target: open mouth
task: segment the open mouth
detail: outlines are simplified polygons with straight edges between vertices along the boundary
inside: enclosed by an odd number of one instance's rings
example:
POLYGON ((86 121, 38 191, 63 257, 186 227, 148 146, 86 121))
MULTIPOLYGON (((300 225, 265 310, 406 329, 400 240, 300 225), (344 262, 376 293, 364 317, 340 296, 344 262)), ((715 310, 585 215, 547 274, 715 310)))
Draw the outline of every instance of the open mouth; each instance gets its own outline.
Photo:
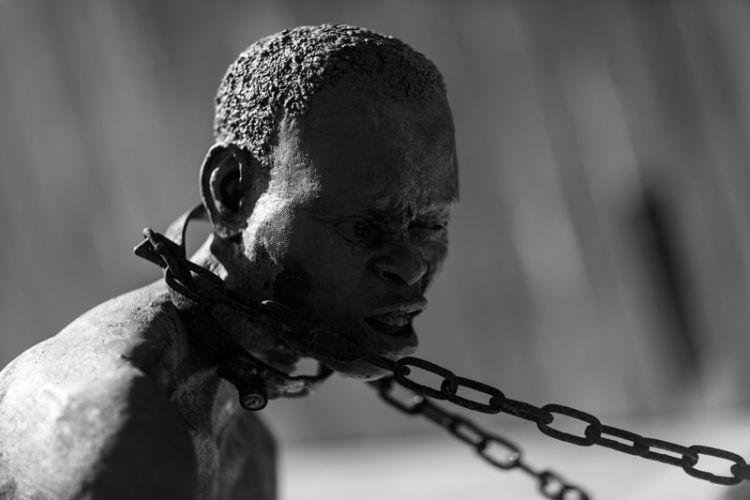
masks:
POLYGON ((369 317, 365 319, 365 322, 380 332, 395 336, 408 334, 409 327, 411 322, 412 316, 408 315, 391 313, 389 314, 373 317, 369 317))
POLYGON ((423 311, 426 305, 426 301, 422 300, 421 301, 403 304, 396 304, 384 307, 374 311, 374 314, 367 316, 364 320, 367 324, 379 332, 393 336, 405 336, 413 333, 413 328, 411 327, 412 319, 423 311))

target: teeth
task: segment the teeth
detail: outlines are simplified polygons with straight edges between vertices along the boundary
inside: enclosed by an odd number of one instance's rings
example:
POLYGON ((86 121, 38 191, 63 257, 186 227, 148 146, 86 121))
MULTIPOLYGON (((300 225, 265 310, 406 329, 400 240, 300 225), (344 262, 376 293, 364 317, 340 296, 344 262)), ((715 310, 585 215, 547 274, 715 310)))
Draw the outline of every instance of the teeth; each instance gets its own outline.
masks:
POLYGON ((371 318, 378 323, 392 327, 400 328, 405 326, 409 323, 410 317, 409 315, 401 312, 394 312, 388 313, 371 318))
POLYGON ((382 307, 380 310, 372 311, 376 314, 364 318, 364 321, 380 333, 396 336, 413 335, 413 331, 410 327, 412 319, 422 311, 426 305, 426 301, 422 300, 410 303, 396 304, 382 307))
POLYGON ((379 322, 389 325, 389 326, 402 327, 408 324, 409 320, 409 316, 405 314, 401 313, 394 312, 383 315, 376 318, 379 322))

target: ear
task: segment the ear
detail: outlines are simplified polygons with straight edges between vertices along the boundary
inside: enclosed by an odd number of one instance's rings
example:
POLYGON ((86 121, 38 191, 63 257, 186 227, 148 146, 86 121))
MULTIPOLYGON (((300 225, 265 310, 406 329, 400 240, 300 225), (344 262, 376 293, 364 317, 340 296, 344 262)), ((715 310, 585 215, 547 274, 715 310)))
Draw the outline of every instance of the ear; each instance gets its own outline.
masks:
POLYGON ((267 178, 263 175, 259 163, 250 152, 231 144, 216 144, 208 152, 201 168, 200 181, 201 196, 216 234, 223 238, 231 238, 239 234, 245 227, 259 197, 267 186, 267 178))

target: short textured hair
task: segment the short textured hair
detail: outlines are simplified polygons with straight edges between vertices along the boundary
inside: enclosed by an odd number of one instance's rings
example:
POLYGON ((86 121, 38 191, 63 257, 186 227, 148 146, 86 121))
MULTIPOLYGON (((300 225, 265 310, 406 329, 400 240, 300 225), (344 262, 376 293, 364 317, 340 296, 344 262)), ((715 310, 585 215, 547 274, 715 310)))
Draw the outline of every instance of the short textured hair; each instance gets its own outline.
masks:
POLYGON ((228 69, 217 92, 214 125, 214 134, 217 142, 231 142, 247 149, 254 154, 265 168, 271 168, 269 154, 277 139, 279 123, 284 116, 304 117, 316 92, 347 78, 358 78, 362 81, 375 81, 386 93, 418 101, 438 93, 445 96, 445 83, 435 65, 423 55, 399 40, 367 29, 345 25, 302 26, 283 31, 260 40, 249 46, 228 69))

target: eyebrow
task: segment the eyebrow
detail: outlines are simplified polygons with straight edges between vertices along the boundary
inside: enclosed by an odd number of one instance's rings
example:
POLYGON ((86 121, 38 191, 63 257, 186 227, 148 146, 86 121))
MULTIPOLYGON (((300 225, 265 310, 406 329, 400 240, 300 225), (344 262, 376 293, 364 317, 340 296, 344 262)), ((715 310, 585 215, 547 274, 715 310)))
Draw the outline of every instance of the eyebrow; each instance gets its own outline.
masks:
MULTIPOLYGON (((331 206, 327 201, 323 203, 317 203, 313 206, 306 209, 309 213, 315 217, 323 220, 365 218, 367 217, 388 219, 389 218, 396 218, 404 212, 403 205, 393 204, 383 207, 367 207, 353 210, 350 212, 342 211, 337 213, 336 207, 331 206)), ((412 210, 409 218, 432 217, 448 217, 456 203, 455 199, 436 202, 418 210, 412 210)))
MULTIPOLYGON (((345 218, 361 218, 366 217, 378 219, 399 219, 402 215, 404 211, 396 207, 382 210, 380 209, 366 209, 342 216, 345 218)), ((409 220, 427 217, 447 217, 450 213, 451 207, 443 207, 431 206, 424 210, 410 213, 405 218, 409 220)))

